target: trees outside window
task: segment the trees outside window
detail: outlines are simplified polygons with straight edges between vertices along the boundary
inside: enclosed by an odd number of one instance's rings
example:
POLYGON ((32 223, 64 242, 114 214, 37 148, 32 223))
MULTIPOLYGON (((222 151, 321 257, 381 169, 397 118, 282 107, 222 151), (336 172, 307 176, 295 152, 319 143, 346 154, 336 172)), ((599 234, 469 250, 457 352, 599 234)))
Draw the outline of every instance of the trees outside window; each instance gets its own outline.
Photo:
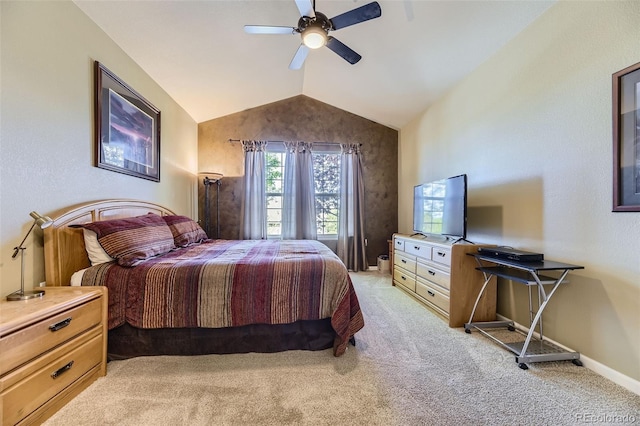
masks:
POLYGON ((282 216, 283 194, 283 186, 285 159, 285 154, 281 152, 266 152, 266 196, 267 200, 266 204, 267 228, 267 234, 268 238, 276 238, 282 236, 282 216))
POLYGON ((317 231, 318 235, 329 236, 337 236, 338 230, 338 216, 340 204, 340 154, 336 153, 313 153, 315 193, 316 217, 317 231))

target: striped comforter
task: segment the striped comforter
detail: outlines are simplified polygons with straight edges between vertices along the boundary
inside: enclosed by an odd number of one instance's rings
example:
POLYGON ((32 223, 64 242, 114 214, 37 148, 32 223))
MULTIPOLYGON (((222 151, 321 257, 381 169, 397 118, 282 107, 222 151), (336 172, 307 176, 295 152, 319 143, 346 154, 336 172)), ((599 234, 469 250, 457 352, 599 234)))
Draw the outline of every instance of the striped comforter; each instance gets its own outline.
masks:
POLYGON ((128 323, 137 328, 230 327, 252 324, 285 324, 303 320, 330 319, 336 334, 334 353, 337 357, 345 351, 349 338, 362 328, 364 323, 358 300, 346 268, 337 256, 321 243, 309 240, 232 240, 212 240, 204 243, 176 250, 162 256, 148 260, 134 267, 122 267, 112 262, 94 266, 86 270, 82 279, 82 285, 105 285, 109 291, 109 329, 128 323))

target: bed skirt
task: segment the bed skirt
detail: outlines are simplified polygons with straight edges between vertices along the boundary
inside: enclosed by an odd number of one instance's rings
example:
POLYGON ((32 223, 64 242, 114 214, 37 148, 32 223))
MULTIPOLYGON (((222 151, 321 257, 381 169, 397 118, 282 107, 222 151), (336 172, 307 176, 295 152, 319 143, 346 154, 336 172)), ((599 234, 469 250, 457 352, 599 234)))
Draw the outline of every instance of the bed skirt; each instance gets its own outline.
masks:
POLYGON ((225 328, 187 328, 141 329, 125 324, 109 331, 108 340, 108 360, 118 360, 141 356, 168 355, 190 355, 247 353, 252 352, 267 353, 291 350, 307 350, 314 351, 332 348, 336 335, 331 325, 331 318, 319 320, 305 320, 292 323, 279 325, 259 324, 225 328))

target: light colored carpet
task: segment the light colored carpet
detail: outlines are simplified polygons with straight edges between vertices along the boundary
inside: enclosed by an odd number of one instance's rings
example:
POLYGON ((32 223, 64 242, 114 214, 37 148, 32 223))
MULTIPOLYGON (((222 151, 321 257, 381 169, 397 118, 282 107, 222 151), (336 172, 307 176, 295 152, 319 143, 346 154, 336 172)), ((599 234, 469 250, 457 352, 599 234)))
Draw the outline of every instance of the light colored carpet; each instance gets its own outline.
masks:
POLYGON ((46 426, 93 425, 327 425, 331 424, 378 425, 569 425, 591 423, 640 423, 640 397, 583 367, 578 367, 569 362, 532 363, 527 371, 519 369, 512 354, 477 333, 465 334, 462 328, 452 329, 438 316, 391 284, 390 276, 373 271, 351 275, 365 318, 365 328, 356 334, 357 347, 350 346, 344 356, 335 359, 330 350, 317 352, 295 351, 272 354, 211 355, 192 357, 146 357, 108 363, 108 375, 98 380, 46 422, 46 426))

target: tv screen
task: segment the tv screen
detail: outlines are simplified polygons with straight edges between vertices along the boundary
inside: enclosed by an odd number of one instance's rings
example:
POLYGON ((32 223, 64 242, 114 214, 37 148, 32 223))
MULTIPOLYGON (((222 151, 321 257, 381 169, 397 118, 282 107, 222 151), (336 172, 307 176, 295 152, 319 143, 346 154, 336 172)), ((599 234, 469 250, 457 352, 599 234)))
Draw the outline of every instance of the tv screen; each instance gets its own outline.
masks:
POLYGON ((422 184, 414 187, 414 209, 413 224, 414 232, 422 234, 433 234, 461 238, 466 238, 467 206, 467 175, 461 175, 422 184))

